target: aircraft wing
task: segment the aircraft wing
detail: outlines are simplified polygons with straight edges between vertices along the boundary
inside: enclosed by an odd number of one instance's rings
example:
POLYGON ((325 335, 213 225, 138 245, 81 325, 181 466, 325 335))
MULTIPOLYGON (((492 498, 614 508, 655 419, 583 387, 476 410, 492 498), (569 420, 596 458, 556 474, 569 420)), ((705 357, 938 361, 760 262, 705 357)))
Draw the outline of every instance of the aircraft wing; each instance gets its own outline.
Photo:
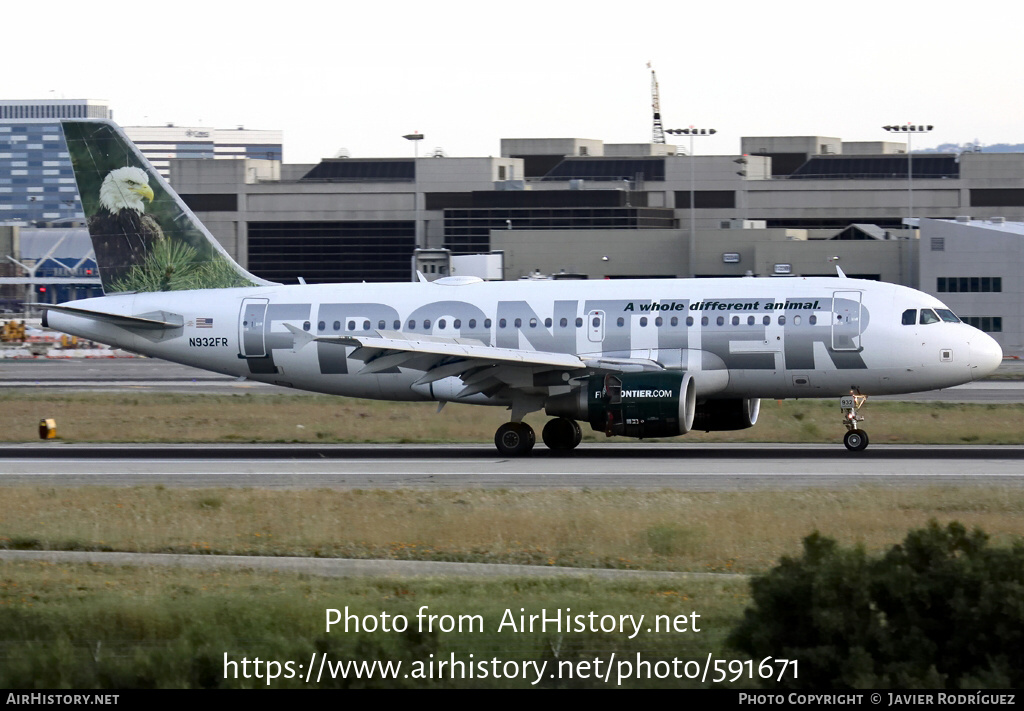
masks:
POLYGON ((424 371, 424 375, 416 381, 417 386, 450 377, 460 377, 466 386, 459 396, 492 391, 496 387, 530 388, 536 386, 535 375, 541 373, 564 373, 572 376, 603 372, 634 372, 665 369, 658 362, 645 359, 615 358, 493 347, 476 340, 427 336, 411 336, 398 332, 377 332, 376 336, 350 335, 315 335, 289 324, 284 325, 295 337, 295 351, 314 341, 355 348, 349 357, 366 363, 356 374, 376 373, 400 366, 424 371))

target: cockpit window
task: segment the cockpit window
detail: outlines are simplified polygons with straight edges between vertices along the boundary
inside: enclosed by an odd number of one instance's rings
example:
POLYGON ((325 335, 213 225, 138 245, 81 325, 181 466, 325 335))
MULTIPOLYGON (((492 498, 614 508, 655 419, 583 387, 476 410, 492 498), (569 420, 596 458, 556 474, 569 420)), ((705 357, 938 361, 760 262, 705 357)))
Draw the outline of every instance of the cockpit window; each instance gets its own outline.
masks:
POLYGON ((908 309, 903 312, 902 317, 902 325, 914 325, 917 320, 917 309, 908 309))
POLYGON ((920 315, 920 324, 925 325, 927 324, 938 323, 940 320, 933 310, 929 309, 922 309, 920 315))
POLYGON ((939 315, 944 322, 953 323, 960 323, 961 321, 951 310, 947 309, 936 309, 937 314, 939 315))

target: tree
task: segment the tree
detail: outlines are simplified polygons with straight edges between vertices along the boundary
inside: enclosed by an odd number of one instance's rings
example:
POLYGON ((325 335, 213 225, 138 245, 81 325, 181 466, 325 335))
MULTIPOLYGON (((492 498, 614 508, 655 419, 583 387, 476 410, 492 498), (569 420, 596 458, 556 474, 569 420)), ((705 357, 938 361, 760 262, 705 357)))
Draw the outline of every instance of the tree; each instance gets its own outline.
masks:
POLYGON ((903 688, 1024 687, 1024 546, 1019 543, 1010 548, 991 548, 988 536, 979 529, 969 532, 956 521, 943 528, 933 519, 926 528, 909 532, 904 542, 876 559, 868 556, 861 545, 847 549, 816 532, 804 539, 802 558, 783 558, 777 567, 752 581, 753 603, 730 636, 729 644, 759 660, 767 657, 799 660, 799 676, 765 681, 767 685, 807 688, 903 688))

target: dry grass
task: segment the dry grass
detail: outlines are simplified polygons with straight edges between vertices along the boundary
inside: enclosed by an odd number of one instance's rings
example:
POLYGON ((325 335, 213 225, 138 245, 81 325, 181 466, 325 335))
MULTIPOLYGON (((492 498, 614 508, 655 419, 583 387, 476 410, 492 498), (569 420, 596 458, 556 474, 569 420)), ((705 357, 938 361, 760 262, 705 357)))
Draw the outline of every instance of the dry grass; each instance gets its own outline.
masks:
POLYGON ((816 529, 847 544, 859 542, 876 551, 903 540, 908 529, 920 527, 931 518, 980 527, 1000 542, 1024 537, 1024 491, 1017 489, 948 488, 897 490, 870 488, 836 491, 694 493, 670 491, 599 490, 522 492, 497 490, 429 491, 191 490, 143 487, 132 489, 73 488, 7 488, 0 516, 0 543, 9 547, 91 549, 134 551, 475 561, 672 570, 753 572, 766 570, 783 555, 798 553, 801 539, 816 529))
MULTIPOLYGON (((397 403, 325 396, 291 395, 197 395, 150 393, 84 393, 64 394, 14 390, 0 394, 0 441, 18 442, 36 439, 39 419, 55 417, 61 440, 78 442, 491 442, 497 427, 509 417, 503 408, 449 405, 438 415, 435 403, 397 403)), ((1024 405, 871 402, 863 412, 868 418, 864 425, 874 442, 1014 444, 1024 443, 1024 405)), ((761 419, 754 428, 737 432, 687 434, 687 441, 837 442, 843 433, 837 402, 832 400, 766 401, 762 403, 761 419)), ((604 436, 584 425, 585 441, 608 441, 604 436)), ((539 431, 547 418, 540 412, 526 418, 539 431)))

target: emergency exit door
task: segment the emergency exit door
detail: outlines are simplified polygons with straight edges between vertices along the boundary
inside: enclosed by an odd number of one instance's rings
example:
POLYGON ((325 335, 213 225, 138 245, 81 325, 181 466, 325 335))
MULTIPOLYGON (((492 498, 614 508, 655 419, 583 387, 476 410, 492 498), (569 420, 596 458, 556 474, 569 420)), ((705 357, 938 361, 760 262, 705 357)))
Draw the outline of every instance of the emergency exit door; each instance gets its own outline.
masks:
POLYGON ((264 328, 268 299, 244 299, 242 306, 239 322, 239 334, 240 352, 243 357, 266 357, 265 336, 264 328))

